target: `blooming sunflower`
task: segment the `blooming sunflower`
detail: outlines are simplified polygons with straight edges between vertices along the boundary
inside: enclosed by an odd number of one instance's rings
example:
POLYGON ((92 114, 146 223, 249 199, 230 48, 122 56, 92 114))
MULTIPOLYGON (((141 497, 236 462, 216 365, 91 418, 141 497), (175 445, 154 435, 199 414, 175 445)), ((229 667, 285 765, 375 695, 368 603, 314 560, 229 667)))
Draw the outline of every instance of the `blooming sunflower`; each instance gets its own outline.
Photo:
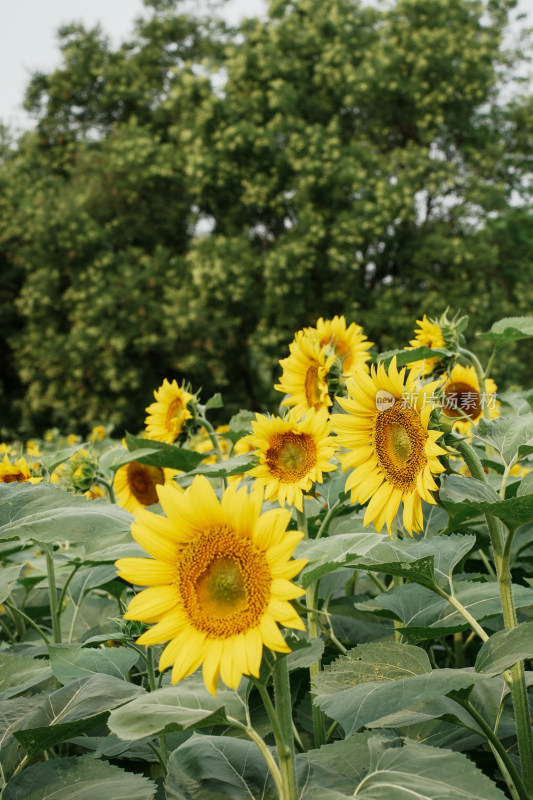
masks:
POLYGON ((262 493, 256 489, 250 493, 237 484, 229 485, 220 501, 205 476, 197 476, 183 493, 168 485, 157 487, 165 518, 143 509, 132 526, 132 535, 153 558, 123 558, 116 563, 120 577, 135 584, 148 587, 131 599, 125 618, 156 624, 140 636, 137 643, 145 645, 167 642, 159 662, 161 672, 172 664, 172 683, 185 678, 202 665, 206 688, 215 695, 219 674, 225 684, 236 690, 244 673, 258 677, 264 646, 279 652, 290 652, 276 623, 304 631, 302 621, 289 602, 305 592, 290 582, 307 561, 289 559, 303 533, 287 530, 291 515, 287 509, 274 509, 261 514, 262 493))
POLYGON ((317 337, 321 347, 330 346, 336 355, 342 362, 342 370, 344 375, 350 375, 356 367, 365 364, 370 357, 367 351, 374 344, 368 340, 363 332, 363 328, 355 323, 351 323, 347 328, 345 317, 336 315, 330 321, 319 318, 316 324, 317 337))
POLYGON ((300 412, 293 408, 285 418, 265 416, 256 413, 256 421, 252 422, 253 434, 246 437, 246 441, 256 449, 260 463, 249 472, 265 490, 265 497, 269 500, 278 500, 282 507, 286 502, 301 511, 303 507, 303 492, 308 492, 314 483, 322 481, 322 473, 336 468, 329 460, 336 449, 336 442, 329 436, 331 427, 326 409, 322 408, 317 412, 313 409, 308 409, 300 420, 300 412))
MULTIPOLYGON (((445 343, 440 325, 436 322, 427 318, 424 313, 423 320, 416 320, 420 328, 415 328, 415 338, 409 341, 410 346, 405 349, 412 349, 424 346, 431 349, 445 347, 445 343)), ((421 368, 421 375, 423 376, 432 372, 440 360, 438 357, 408 363, 408 367, 411 369, 421 368)))
POLYGON ((28 482, 34 484, 38 483, 42 481, 42 477, 33 477, 31 473, 30 468, 24 457, 18 458, 13 465, 5 454, 3 460, 0 464, 0 482, 6 483, 17 482, 17 483, 28 482))
POLYGON ((428 429, 429 417, 434 404, 433 393, 442 382, 438 381, 423 386, 417 381, 418 373, 413 370, 406 376, 405 367, 399 374, 394 357, 387 372, 383 363, 371 368, 370 376, 360 367, 356 372, 355 380, 347 382, 348 398, 337 397, 338 401, 347 414, 332 414, 332 428, 338 435, 339 444, 348 450, 340 458, 343 469, 354 468, 346 480, 346 490, 351 490, 352 502, 364 503, 370 500, 364 519, 364 525, 373 522, 378 533, 386 522, 390 534, 392 522, 403 501, 403 523, 408 533, 421 530, 423 522, 421 500, 435 504, 431 491, 437 488, 432 476, 445 470, 437 458, 446 452, 435 442, 443 433, 428 429))
POLYGON ((145 420, 147 437, 171 444, 177 439, 182 430, 185 421, 192 416, 187 407, 188 403, 194 399, 192 394, 186 391, 183 387, 179 387, 175 379, 171 383, 165 378, 162 385, 154 392, 155 401, 145 409, 149 415, 145 420))
POLYGON ((471 427, 479 420, 483 412, 483 404, 488 406, 490 419, 498 417, 500 413, 500 406, 496 399, 497 387, 491 378, 485 379, 484 393, 480 391, 479 381, 474 367, 456 364, 452 369, 444 388, 442 400, 442 410, 445 415, 456 419, 453 428, 463 435, 469 435, 471 427))
POLYGON ((117 504, 135 515, 140 509, 158 502, 157 486, 173 483, 174 475, 179 474, 177 470, 146 465, 136 461, 132 461, 116 470, 114 481, 114 488, 116 495, 117 504))
POLYGON ((282 405, 295 407, 298 411, 310 408, 317 410, 322 407, 329 408, 332 404, 328 391, 327 377, 331 368, 335 361, 335 354, 326 355, 326 347, 321 346, 316 336, 316 332, 309 329, 297 332, 295 339, 290 346, 290 355, 278 363, 284 368, 279 384, 275 384, 275 389, 289 396, 282 401, 282 405))

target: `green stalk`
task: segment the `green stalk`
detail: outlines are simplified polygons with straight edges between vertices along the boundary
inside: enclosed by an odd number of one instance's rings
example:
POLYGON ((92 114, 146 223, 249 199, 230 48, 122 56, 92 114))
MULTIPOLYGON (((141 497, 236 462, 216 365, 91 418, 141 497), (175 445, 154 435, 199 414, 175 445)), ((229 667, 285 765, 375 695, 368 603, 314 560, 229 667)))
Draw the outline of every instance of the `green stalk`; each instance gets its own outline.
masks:
MULTIPOLYGON (((145 660, 147 668, 147 675, 150 688, 150 691, 155 691, 157 687, 156 682, 152 650, 148 645, 146 648, 146 656, 145 660)), ((158 736, 160 755, 160 761, 164 770, 165 775, 167 774, 168 768, 167 769, 168 761, 168 752, 165 734, 163 733, 158 736)))
MULTIPOLYGON (((321 632, 317 611, 319 583, 317 580, 314 584, 306 589, 306 594, 307 618, 309 635, 310 639, 316 638, 320 638, 321 632)), ((326 742, 324 719, 323 714, 320 708, 312 703, 312 716, 313 724, 314 744, 317 749, 326 742)), ((298 527, 308 539, 307 525, 305 511, 296 510, 297 515, 298 527)), ((311 690, 312 689, 314 678, 321 672, 321 662, 319 658, 318 660, 309 666, 311 690)))
POLYGON ((338 514, 343 509, 344 504, 338 499, 334 504, 328 511, 321 524, 316 536, 316 539, 321 538, 328 531, 330 523, 338 514))
MULTIPOLYGON (((522 774, 526 792, 533 796, 533 730, 531 724, 523 660, 519 661, 503 674, 510 689, 514 710, 522 774)), ((510 551, 513 532, 509 532, 505 542, 500 520, 490 514, 485 514, 492 544, 501 600, 505 629, 512 629, 518 624, 512 589, 512 581, 510 567, 510 551)), ((473 476, 487 483, 482 466, 474 450, 463 440, 456 443, 457 448, 463 457, 473 476)))
POLYGON ((279 738, 276 738, 276 742, 281 774, 282 788, 281 800, 297 800, 297 790, 295 768, 295 760, 292 724, 292 704, 287 657, 277 657, 273 669, 275 708, 276 715, 279 722, 279 738))
POLYGON ((45 545, 44 549, 46 560, 48 579, 50 612, 52 623, 53 643, 61 643, 61 628, 59 614, 57 592, 54 565, 52 553, 52 545, 45 545))
MULTIPOLYGON (((217 463, 223 462, 223 455, 217 434, 215 430, 211 424, 203 414, 199 412, 198 419, 208 435, 214 449, 217 463)), ((226 476, 222 478, 224 488, 227 488, 227 481, 226 476)))
POLYGON ((50 642, 49 638, 48 638, 36 622, 32 619, 23 611, 16 606, 10 604, 4 601, 4 607, 12 612, 15 612, 21 616, 30 626, 34 628, 48 646, 50 642))

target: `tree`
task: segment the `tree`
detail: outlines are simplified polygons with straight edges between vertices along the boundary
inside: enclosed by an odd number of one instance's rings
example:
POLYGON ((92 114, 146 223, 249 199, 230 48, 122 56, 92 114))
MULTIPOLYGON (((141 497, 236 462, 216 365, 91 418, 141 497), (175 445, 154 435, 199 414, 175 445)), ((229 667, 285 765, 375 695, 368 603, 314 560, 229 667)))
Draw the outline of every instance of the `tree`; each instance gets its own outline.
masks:
MULTIPOLYGON (((26 387, 20 413, 27 425, 86 424, 99 417, 138 428, 144 407, 163 377, 186 379, 206 394, 221 389, 230 407, 273 408, 279 399, 272 388, 294 331, 323 317, 341 313, 365 326, 367 333, 383 350, 406 342, 419 315, 441 312, 448 304, 472 313, 474 328, 483 329, 519 304, 520 314, 531 309, 531 237, 527 234, 531 189, 526 180, 532 144, 523 130, 533 105, 530 97, 502 100, 501 88, 514 62, 501 45, 511 3, 470 0, 398 0, 389 8, 372 8, 352 0, 272 0, 266 20, 250 19, 234 32, 215 19, 205 20, 178 13, 179 3, 150 1, 151 16, 138 22, 131 41, 114 51, 100 31, 71 26, 59 33, 65 65, 51 75, 35 75, 26 99, 37 118, 37 131, 24 135, 0 168, 12 215, 0 227, 0 253, 17 271, 19 327, 10 339, 18 375, 26 387)), ((511 379, 519 383, 524 367, 514 362, 511 379)))

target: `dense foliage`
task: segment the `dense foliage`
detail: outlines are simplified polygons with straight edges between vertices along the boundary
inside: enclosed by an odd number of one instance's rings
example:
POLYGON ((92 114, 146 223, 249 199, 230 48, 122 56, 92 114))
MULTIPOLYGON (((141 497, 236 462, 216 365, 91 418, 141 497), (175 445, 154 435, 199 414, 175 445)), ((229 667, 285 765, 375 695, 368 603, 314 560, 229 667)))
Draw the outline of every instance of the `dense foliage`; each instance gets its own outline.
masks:
MULTIPOLYGON (((531 163, 531 98, 509 91, 511 68, 517 62, 502 45, 512 2, 467 0, 399 0, 386 9, 348 0, 272 0, 266 20, 249 19, 237 30, 228 30, 221 21, 191 17, 177 3, 146 0, 147 12, 125 44, 113 49, 103 32, 70 25, 59 32, 63 65, 51 74, 34 74, 25 99, 37 127, 11 142, 6 133, 0 154, 0 205, 1 331, 0 399, 4 429, 27 433, 74 420, 80 427, 100 418, 131 427, 138 425, 138 409, 151 401, 151 387, 170 375, 210 391, 223 389, 228 407, 272 408, 280 355, 297 328, 338 312, 361 324, 382 350, 408 338, 423 301, 426 313, 440 313, 449 304, 471 313, 473 330, 486 328, 494 317, 529 312, 532 296, 532 242, 527 174, 531 163)), ((520 384, 525 372, 518 350, 494 375, 520 384)))

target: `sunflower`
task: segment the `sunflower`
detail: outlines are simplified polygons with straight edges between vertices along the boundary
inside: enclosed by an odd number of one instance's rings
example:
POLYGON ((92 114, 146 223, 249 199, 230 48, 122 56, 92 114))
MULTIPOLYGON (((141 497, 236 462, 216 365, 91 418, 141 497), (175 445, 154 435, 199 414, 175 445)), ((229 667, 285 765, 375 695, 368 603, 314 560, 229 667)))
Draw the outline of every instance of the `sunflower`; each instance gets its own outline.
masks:
POLYGON ((322 408, 317 412, 313 409, 308 409, 300 420, 300 413, 293 408, 285 418, 265 416, 256 413, 256 421, 252 422, 253 434, 246 437, 246 441, 257 449, 260 463, 249 472, 265 490, 265 497, 269 500, 278 500, 282 507, 286 502, 301 511, 303 507, 303 492, 308 492, 316 482, 322 483, 322 473, 336 468, 329 460, 336 449, 336 442, 329 436, 331 427, 326 409, 322 408))
POLYGON ((483 404, 487 405, 491 419, 498 417, 500 413, 499 404, 496 400, 497 387, 493 379, 485 379, 484 393, 480 392, 480 384, 474 367, 456 364, 452 369, 444 388, 442 400, 442 408, 443 414, 449 417, 456 418, 453 428, 463 435, 469 435, 471 427, 479 420, 483 413, 483 404))
POLYGON ((332 404, 328 391, 328 374, 335 361, 335 354, 327 354, 326 347, 321 346, 315 334, 310 328, 298 332, 290 346, 290 355, 278 363, 284 368, 279 384, 275 384, 275 389, 288 395, 281 403, 286 406, 292 406, 299 410, 312 408, 316 410, 322 407, 329 408, 332 404))
POLYGON ((443 433, 427 429, 434 401, 434 392, 441 384, 440 380, 423 386, 417 381, 418 373, 413 370, 406 377, 404 368, 399 374, 394 357, 387 372, 383 363, 371 368, 370 376, 360 367, 356 372, 355 380, 347 383, 349 398, 338 397, 338 402, 347 414, 332 414, 333 430, 338 434, 339 444, 349 451, 339 457, 344 470, 355 467, 346 480, 346 490, 351 490, 352 502, 364 503, 370 500, 364 519, 364 525, 373 522, 378 533, 386 522, 390 534, 393 519, 403 501, 403 523, 408 533, 421 530, 423 522, 421 500, 435 504, 431 491, 438 489, 432 476, 445 470, 437 458, 446 452, 435 442, 443 433))
POLYGON ((372 346, 373 342, 368 341, 362 327, 352 322, 347 328, 345 316, 335 316, 330 321, 319 318, 316 324, 316 331, 319 343, 321 347, 329 346, 342 362, 342 371, 344 375, 350 375, 356 367, 364 365, 369 359, 368 349, 372 346))
POLYGON ((171 384, 165 377, 162 385, 154 393, 155 401, 145 409, 149 415, 145 420, 147 437, 171 444, 177 439, 181 432, 185 421, 192 416, 187 406, 194 397, 182 387, 180 388, 174 379, 171 384))
POLYGON ((120 576, 134 584, 148 587, 131 599, 125 618, 156 624, 140 636, 137 643, 147 645, 168 642, 158 663, 161 671, 173 664, 171 681, 175 683, 191 674, 202 664, 206 688, 215 695, 219 674, 225 684, 236 690, 244 673, 258 677, 264 646, 282 653, 290 651, 276 623, 301 630, 306 629, 289 601, 302 595, 304 591, 289 581, 305 566, 306 560, 289 560, 303 533, 286 530, 291 518, 289 510, 274 509, 261 514, 262 494, 257 488, 249 494, 244 487, 234 483, 226 489, 220 502, 205 476, 197 476, 183 493, 170 486, 158 486, 158 495, 167 518, 142 510, 132 528, 132 535, 153 558, 123 558, 116 563, 120 576))
MULTIPOLYGON (((423 320, 416 320, 420 328, 415 328, 415 338, 409 341, 411 346, 405 349, 412 349, 424 346, 431 349, 445 347, 445 343, 440 325, 436 322, 427 318, 424 313, 423 320)), ((408 366, 411 369, 421 368, 421 375, 423 376, 432 372, 441 359, 437 357, 409 363, 408 366)))
POLYGON ((9 460, 6 453, 3 460, 0 464, 0 483, 10 483, 15 482, 19 483, 28 482, 32 484, 36 484, 42 481, 42 477, 33 477, 29 466, 24 457, 18 458, 13 465, 9 460))
POLYGON ((132 461, 116 470, 114 481, 114 486, 117 504, 135 515, 140 509, 158 502, 157 486, 172 483, 174 476, 178 474, 177 470, 146 465, 136 461, 132 461))

